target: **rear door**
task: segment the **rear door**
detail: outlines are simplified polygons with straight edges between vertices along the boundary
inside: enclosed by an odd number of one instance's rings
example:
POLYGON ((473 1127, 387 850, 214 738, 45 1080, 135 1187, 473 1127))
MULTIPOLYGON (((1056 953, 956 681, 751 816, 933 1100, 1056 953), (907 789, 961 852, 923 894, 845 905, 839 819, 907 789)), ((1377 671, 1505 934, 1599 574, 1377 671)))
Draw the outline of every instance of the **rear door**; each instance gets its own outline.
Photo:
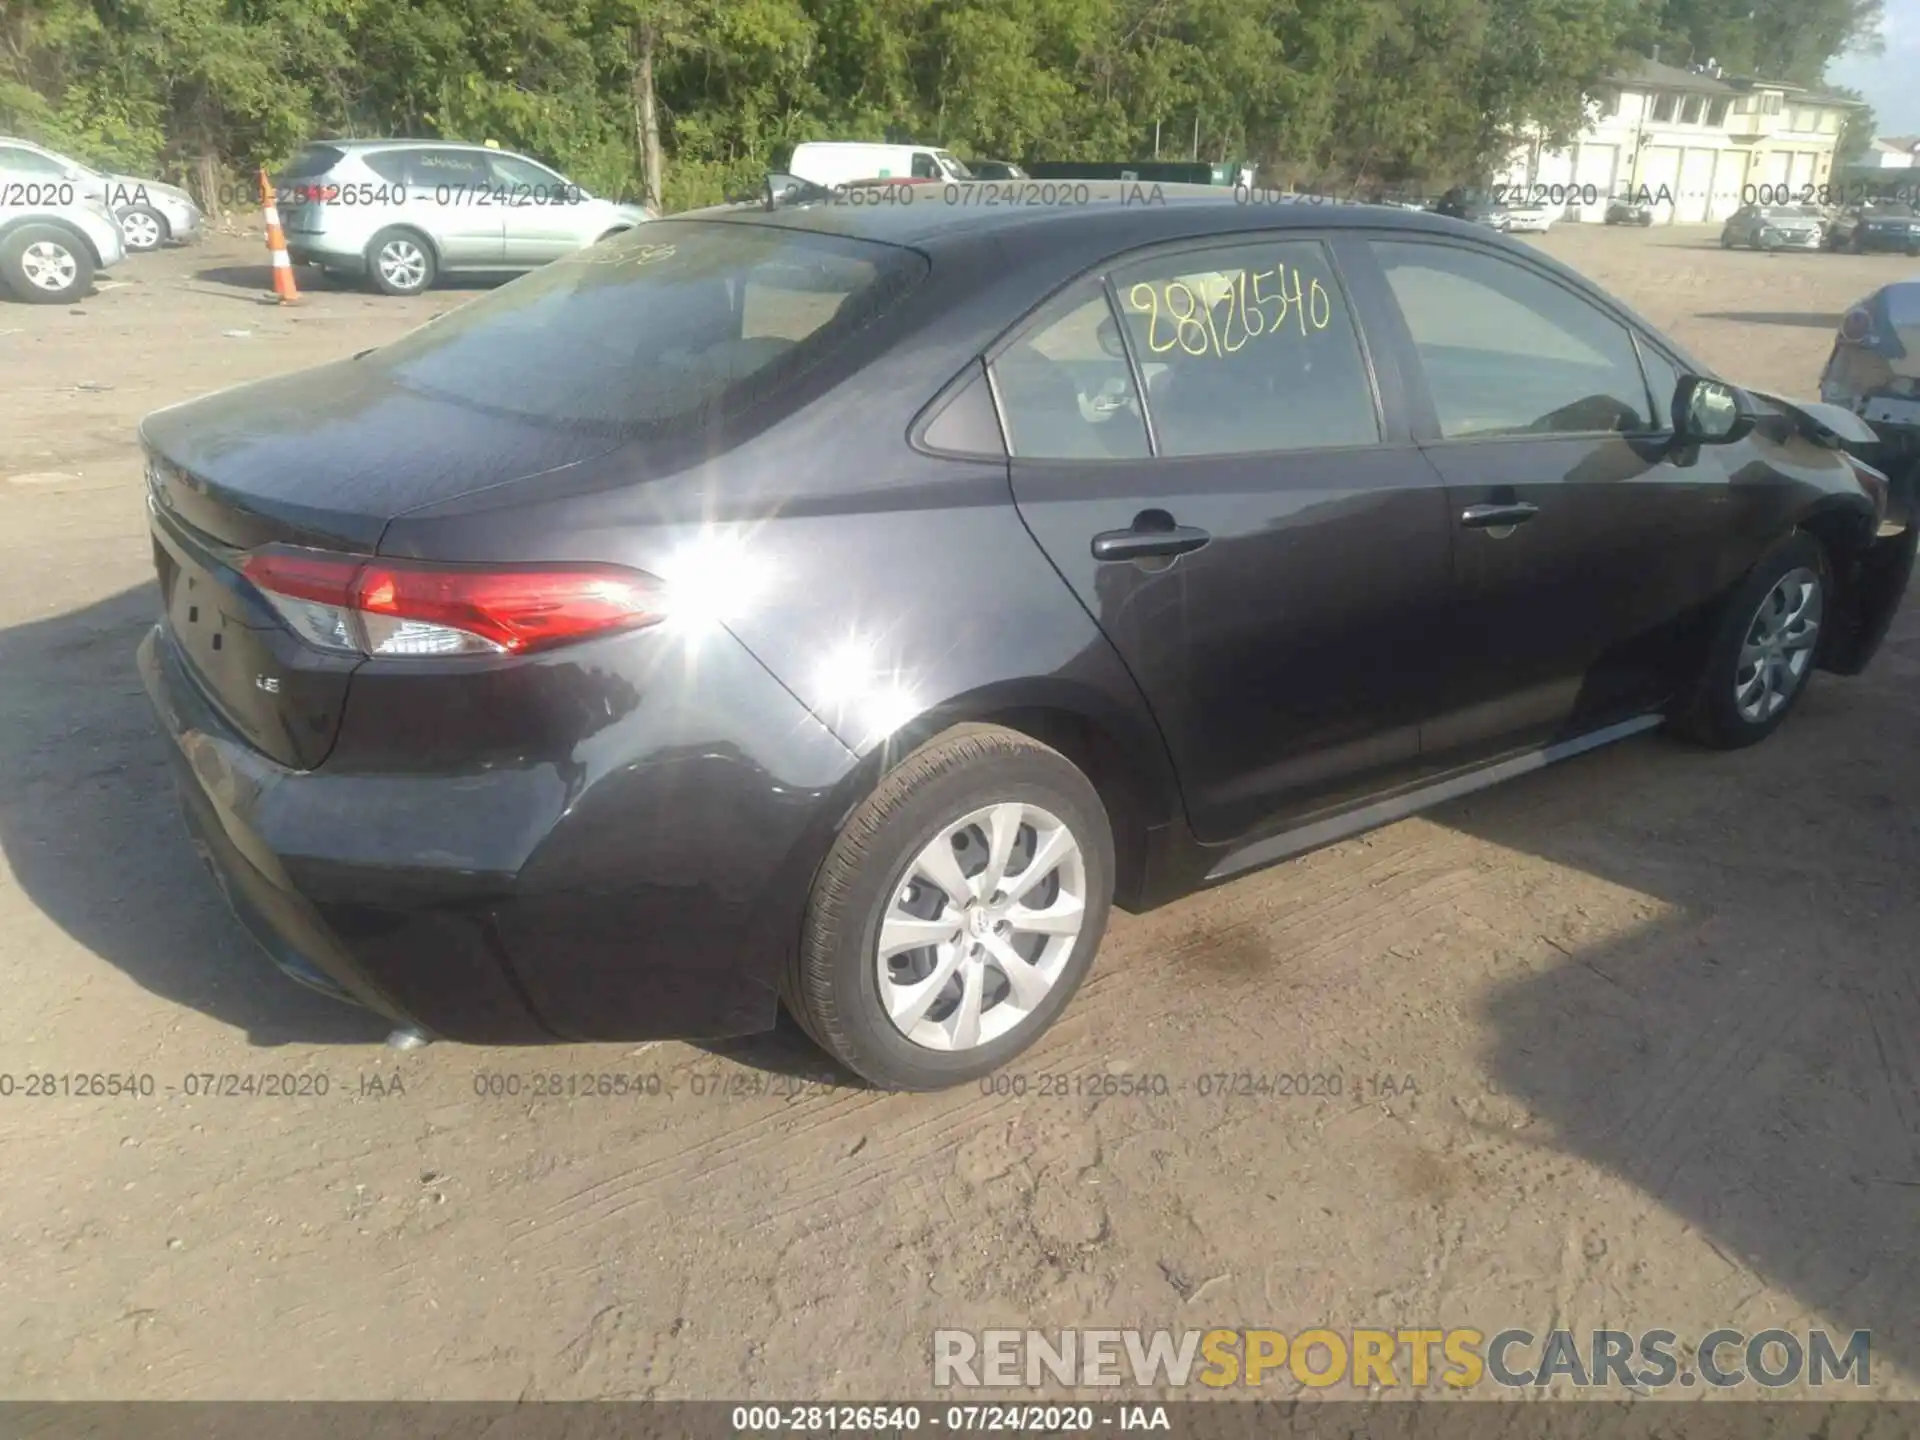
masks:
POLYGON ((436 246, 442 269, 498 269, 505 264, 504 232, 505 194, 497 187, 486 153, 454 148, 420 147, 406 152, 407 213, 411 222, 422 225, 436 246))
POLYGON ((1420 721, 1434 684, 1430 661, 1450 583, 1445 489, 1406 433, 1393 362, 1363 345, 1328 239, 1291 232, 1145 251, 1061 297, 991 360, 990 372, 1009 438, 1013 491, 1028 528, 1124 658, 1158 719, 1178 769, 1193 830, 1204 842, 1228 841, 1389 785, 1417 767, 1420 721))
POLYGON ((1423 237, 1369 242, 1417 365, 1412 382, 1416 433, 1445 484, 1453 544, 1453 595, 1443 641, 1439 704, 1422 740, 1430 759, 1455 759, 1563 738, 1639 713, 1663 699, 1686 668, 1690 626, 1723 584, 1733 521, 1727 448, 1672 449, 1669 404, 1678 373, 1673 361, 1658 357, 1660 400, 1655 403, 1631 326, 1596 300, 1518 255, 1465 242, 1423 237))

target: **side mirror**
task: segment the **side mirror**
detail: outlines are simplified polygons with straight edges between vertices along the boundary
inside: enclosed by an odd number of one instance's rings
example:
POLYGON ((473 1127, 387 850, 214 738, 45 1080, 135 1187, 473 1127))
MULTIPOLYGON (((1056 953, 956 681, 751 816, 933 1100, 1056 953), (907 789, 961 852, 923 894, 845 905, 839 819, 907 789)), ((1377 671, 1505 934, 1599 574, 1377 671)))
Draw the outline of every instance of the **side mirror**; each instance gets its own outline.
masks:
POLYGON ((1753 428, 1757 418, 1736 389, 1722 382, 1695 375, 1681 377, 1673 399, 1672 418, 1675 439, 1677 443, 1710 445, 1734 443, 1744 438, 1753 428))

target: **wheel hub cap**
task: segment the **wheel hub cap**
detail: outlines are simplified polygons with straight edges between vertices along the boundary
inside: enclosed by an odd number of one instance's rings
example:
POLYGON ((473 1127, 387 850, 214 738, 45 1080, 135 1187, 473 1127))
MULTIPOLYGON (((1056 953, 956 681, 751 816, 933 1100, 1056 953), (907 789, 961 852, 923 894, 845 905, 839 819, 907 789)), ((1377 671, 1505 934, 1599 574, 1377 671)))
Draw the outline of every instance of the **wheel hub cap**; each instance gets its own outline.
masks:
POLYGON ((28 246, 22 256, 22 269, 29 282, 41 288, 51 291, 61 290, 73 282, 77 274, 77 263, 68 251, 52 242, 40 241, 28 246))
POLYGON ((966 1051, 1005 1035, 1041 1006, 1067 967, 1085 923, 1087 875, 1084 857, 1077 839, 1060 819, 1035 804, 1009 801, 978 808, 941 828, 910 862, 895 883, 881 922, 874 963, 879 1000, 892 1025, 910 1043, 931 1050, 966 1051))

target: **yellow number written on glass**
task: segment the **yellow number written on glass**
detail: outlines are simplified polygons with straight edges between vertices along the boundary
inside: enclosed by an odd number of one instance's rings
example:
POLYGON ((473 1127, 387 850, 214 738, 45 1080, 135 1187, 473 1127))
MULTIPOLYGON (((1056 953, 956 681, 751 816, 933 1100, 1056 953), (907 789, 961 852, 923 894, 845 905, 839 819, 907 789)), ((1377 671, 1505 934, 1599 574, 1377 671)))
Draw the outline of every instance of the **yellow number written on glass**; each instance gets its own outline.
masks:
POLYGON ((1229 355, 1241 352, 1250 340, 1279 333, 1290 319, 1303 337, 1327 329, 1331 322, 1331 295, 1316 278, 1304 282, 1300 272, 1278 264, 1264 273, 1241 271, 1230 280, 1223 276, 1199 284, 1198 292, 1185 281, 1168 281, 1159 285, 1143 282, 1132 285, 1127 298, 1134 312, 1148 315, 1146 344, 1150 353, 1161 356, 1177 350, 1190 355, 1229 355), (1278 304, 1271 315, 1265 307, 1278 304), (1162 332, 1163 311, 1168 328, 1162 332))

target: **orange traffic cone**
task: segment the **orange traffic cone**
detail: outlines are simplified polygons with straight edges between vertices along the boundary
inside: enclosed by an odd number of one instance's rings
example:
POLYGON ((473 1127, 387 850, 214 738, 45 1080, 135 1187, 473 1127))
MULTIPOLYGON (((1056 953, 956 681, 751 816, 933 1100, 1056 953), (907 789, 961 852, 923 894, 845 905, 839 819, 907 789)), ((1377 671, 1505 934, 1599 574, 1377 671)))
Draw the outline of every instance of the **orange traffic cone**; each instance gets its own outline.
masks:
POLYGON ((259 181, 267 241, 270 252, 274 290, 281 305, 297 304, 300 299, 293 276, 292 265, 267 172, 264 167, 259 170, 259 181))

